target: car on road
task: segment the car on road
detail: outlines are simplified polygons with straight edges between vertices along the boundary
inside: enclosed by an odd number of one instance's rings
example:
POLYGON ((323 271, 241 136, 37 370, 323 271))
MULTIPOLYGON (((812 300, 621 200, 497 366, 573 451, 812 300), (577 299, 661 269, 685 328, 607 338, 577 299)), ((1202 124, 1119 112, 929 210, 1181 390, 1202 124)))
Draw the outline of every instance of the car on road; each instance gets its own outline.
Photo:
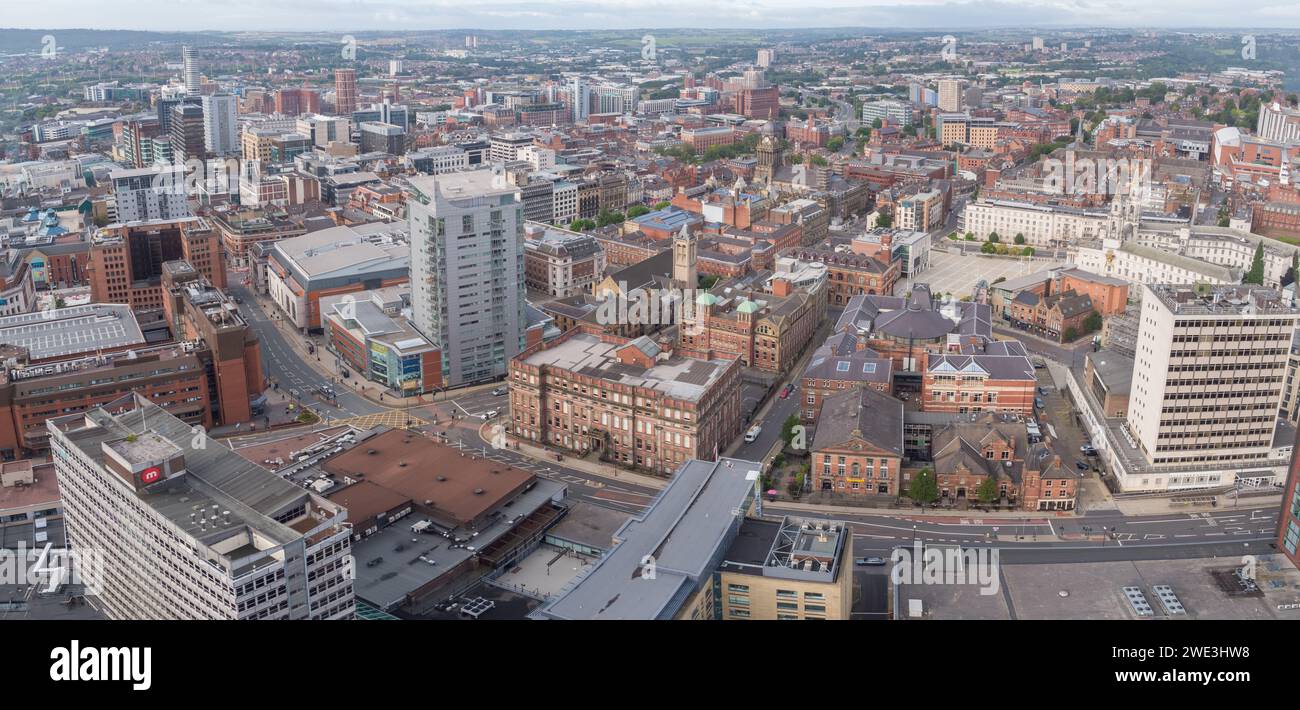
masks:
POLYGON ((858 558, 855 562, 857 566, 882 566, 887 564, 886 559, 879 557, 866 557, 862 558, 858 558))
POLYGON ((498 416, 499 414, 498 410, 489 410, 482 415, 483 420, 489 420, 494 418, 498 416))
POLYGON ((497 387, 492 390, 492 395, 497 396, 502 396, 508 394, 508 388, 503 385, 497 387))
POLYGON ((1091 468, 1089 464, 1083 461, 1076 461, 1076 468, 1082 471, 1087 471, 1091 468))
POLYGON ((761 425, 756 425, 748 430, 745 435, 744 440, 746 443, 750 443, 756 440, 761 433, 762 429, 761 425))
POLYGON ((792 384, 786 384, 779 395, 780 399, 784 399, 788 398, 793 388, 792 384))

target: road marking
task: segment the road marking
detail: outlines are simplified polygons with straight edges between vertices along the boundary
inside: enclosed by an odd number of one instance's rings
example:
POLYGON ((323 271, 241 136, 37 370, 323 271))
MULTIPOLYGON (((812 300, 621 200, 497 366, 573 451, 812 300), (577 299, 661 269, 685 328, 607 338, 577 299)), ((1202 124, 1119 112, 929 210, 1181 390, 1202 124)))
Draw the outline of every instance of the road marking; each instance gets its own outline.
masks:
MULTIPOLYGON (((911 529, 886 525, 876 523, 856 522, 853 525, 876 527, 887 529, 897 530, 905 532, 914 532, 911 529)), ((982 537, 984 533, 969 533, 949 532, 946 534, 954 534, 972 537, 982 537)), ((935 531, 929 531, 917 529, 915 532, 922 534, 928 533, 933 535, 935 531)))

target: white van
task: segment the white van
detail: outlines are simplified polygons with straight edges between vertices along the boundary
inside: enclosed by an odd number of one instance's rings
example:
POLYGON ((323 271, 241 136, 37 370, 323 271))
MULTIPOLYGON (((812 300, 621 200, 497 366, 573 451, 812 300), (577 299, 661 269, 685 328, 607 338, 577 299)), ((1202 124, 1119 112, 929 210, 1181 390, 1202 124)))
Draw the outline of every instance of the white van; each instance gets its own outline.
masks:
POLYGON ((762 429, 761 425, 756 425, 748 430, 743 440, 747 443, 755 441, 760 434, 762 429))

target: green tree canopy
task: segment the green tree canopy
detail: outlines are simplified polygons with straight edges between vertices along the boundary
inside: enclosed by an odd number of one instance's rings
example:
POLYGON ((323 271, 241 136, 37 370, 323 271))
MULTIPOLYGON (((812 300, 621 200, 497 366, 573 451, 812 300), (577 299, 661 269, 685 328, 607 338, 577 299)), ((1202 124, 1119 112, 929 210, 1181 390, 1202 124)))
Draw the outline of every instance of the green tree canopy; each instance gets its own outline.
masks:
POLYGON ((1257 246, 1251 267, 1243 279, 1243 283, 1262 285, 1264 280, 1264 250, 1262 240, 1257 246))
POLYGON ((929 468, 924 468, 915 476, 909 484, 907 494, 913 501, 921 503, 923 507, 938 500, 939 496, 937 481, 929 468))

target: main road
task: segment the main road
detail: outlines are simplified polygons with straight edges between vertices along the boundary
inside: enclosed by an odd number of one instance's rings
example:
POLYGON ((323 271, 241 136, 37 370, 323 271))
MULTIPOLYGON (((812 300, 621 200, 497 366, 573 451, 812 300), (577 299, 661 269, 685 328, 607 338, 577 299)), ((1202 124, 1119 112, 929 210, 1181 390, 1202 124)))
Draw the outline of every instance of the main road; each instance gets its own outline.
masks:
MULTIPOLYGON (((283 390, 297 390, 299 399, 328 414, 333 410, 332 416, 358 416, 381 413, 389 410, 351 391, 349 383, 357 378, 347 378, 337 384, 305 360, 301 352, 293 347, 275 320, 275 316, 268 313, 261 303, 241 282, 242 274, 231 272, 228 291, 240 299, 240 311, 258 337, 261 349, 264 370, 268 378, 283 390), (332 384, 337 394, 337 408, 316 399, 311 393, 311 389, 323 384, 332 384)), ((334 355, 317 348, 317 356, 333 359, 334 355)))

